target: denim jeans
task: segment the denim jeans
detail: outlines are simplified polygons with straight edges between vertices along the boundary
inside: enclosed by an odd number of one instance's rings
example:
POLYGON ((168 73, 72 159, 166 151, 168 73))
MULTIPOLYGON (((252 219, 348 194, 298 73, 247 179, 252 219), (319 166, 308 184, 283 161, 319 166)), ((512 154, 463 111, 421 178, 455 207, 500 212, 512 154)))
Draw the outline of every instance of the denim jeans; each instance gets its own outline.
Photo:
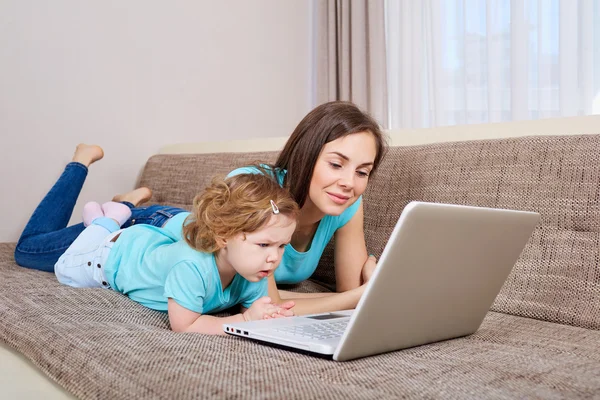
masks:
MULTIPOLYGON (((88 173, 88 168, 78 162, 70 162, 65 168, 61 176, 36 208, 18 240, 14 255, 16 263, 20 266, 50 272, 54 272, 54 265, 85 228, 82 223, 67 227, 75 205, 88 173)), ((154 205, 146 207, 133 207, 132 203, 122 202, 131 208, 132 214, 129 220, 123 224, 123 228, 137 224, 148 224, 160 227, 164 225, 168 219, 177 214, 186 210, 174 207, 159 205, 154 205)))

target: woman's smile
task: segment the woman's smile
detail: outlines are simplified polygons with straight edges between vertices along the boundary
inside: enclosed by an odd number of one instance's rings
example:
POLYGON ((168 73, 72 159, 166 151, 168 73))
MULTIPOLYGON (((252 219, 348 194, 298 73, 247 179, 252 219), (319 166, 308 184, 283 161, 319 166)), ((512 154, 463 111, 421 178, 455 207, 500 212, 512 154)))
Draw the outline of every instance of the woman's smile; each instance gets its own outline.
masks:
POLYGON ((346 203, 347 203, 350 198, 351 197, 347 196, 331 192, 326 192, 327 194, 331 199, 331 200, 337 204, 342 205, 346 203))

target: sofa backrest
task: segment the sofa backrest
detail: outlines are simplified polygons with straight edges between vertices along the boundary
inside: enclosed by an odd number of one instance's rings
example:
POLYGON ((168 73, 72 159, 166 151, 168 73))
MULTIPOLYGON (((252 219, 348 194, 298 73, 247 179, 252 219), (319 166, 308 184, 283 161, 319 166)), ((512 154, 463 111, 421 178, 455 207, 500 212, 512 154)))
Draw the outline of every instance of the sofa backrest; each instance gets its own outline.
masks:
POLYGON ((171 205, 187 209, 191 209, 194 197, 205 187, 210 183, 213 177, 219 175, 224 176, 234 169, 259 162, 274 163, 278 152, 253 152, 251 153, 240 153, 232 154, 228 153, 206 154, 159 154, 151 156, 147 162, 140 178, 139 186, 146 186, 152 189, 153 195, 149 202, 171 205))
MULTIPOLYGON (((535 211, 541 213, 541 222, 535 231, 492 307, 495 311, 600 330, 600 167, 597 160, 600 153, 600 135, 577 136, 529 137, 433 144, 391 148, 377 173, 372 179, 364 196, 365 212, 365 235, 369 252, 379 256, 404 206, 413 200, 535 211)), ((190 208, 193 198, 210 180, 214 174, 224 174, 237 167, 259 160, 273 162, 277 152, 228 154, 175 154, 155 155, 148 160, 139 184, 151 187, 155 194, 151 201, 190 208)), ((313 278, 332 289, 335 285, 332 247, 330 243, 313 278)))

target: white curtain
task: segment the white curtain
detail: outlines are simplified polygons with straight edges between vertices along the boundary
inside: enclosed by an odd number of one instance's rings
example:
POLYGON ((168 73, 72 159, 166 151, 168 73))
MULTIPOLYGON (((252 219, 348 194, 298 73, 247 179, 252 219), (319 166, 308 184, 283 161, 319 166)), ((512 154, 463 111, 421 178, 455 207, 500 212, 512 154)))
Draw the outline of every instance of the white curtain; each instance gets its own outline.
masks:
POLYGON ((413 128, 591 114, 600 112, 592 104, 600 102, 600 0, 386 0, 386 37, 389 113, 389 127, 394 128, 413 128))

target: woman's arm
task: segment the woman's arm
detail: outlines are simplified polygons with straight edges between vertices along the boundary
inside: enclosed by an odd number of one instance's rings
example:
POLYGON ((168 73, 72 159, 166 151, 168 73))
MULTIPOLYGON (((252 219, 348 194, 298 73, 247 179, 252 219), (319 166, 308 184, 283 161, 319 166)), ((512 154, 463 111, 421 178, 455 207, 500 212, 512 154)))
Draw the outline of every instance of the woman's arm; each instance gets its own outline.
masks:
POLYGON ((368 261, 369 263, 364 234, 364 215, 362 201, 358 209, 353 217, 341 228, 336 231, 335 236, 334 261, 337 292, 344 292, 361 286, 361 272, 368 261))
POLYGON ((294 292, 283 290, 278 290, 280 298, 284 300, 292 299, 297 298, 320 298, 330 296, 336 294, 333 292, 318 292, 314 293, 298 292, 294 292))
POLYGON ((292 296, 297 293, 289 292, 285 292, 286 296, 289 293, 291 297, 282 297, 280 292, 277 288, 273 275, 268 277, 268 291, 269 295, 275 304, 280 304, 285 301, 286 302, 293 301, 295 305, 291 309, 295 315, 303 315, 337 311, 351 309, 355 308, 364 290, 365 284, 353 289, 349 290, 343 293, 314 293, 309 297, 301 296, 307 294, 302 294, 296 297, 292 296), (322 295, 319 297, 315 296, 322 295))

